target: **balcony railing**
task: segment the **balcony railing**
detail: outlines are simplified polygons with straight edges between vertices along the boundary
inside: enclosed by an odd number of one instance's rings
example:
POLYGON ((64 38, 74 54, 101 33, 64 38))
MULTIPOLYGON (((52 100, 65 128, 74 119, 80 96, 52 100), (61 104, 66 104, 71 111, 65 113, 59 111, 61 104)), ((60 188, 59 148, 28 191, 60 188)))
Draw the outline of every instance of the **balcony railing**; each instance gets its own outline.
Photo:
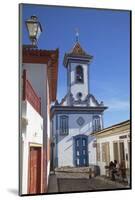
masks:
POLYGON ((23 94, 22 96, 23 100, 28 100, 29 102, 38 113, 41 114, 41 99, 42 98, 38 97, 31 84, 27 79, 27 77, 26 70, 23 70, 23 94))

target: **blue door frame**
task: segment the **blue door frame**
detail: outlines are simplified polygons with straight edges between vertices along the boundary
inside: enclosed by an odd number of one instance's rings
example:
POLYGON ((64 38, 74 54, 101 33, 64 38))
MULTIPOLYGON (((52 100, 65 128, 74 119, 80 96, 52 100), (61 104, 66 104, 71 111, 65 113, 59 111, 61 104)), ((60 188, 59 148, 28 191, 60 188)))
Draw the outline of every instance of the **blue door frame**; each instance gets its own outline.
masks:
POLYGON ((88 166, 88 136, 84 135, 78 135, 73 138, 74 140, 74 150, 73 154, 75 155, 73 155, 74 161, 74 165, 79 167, 88 166))

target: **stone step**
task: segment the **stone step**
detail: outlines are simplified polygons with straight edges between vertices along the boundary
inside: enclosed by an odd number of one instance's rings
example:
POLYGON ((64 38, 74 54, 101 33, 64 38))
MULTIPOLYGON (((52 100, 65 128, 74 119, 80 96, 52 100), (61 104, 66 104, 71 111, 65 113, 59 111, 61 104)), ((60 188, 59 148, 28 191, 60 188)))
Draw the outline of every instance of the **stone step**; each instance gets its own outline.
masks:
POLYGON ((92 167, 62 167, 58 168, 55 168, 55 172, 65 172, 78 173, 87 173, 93 170, 92 167))
POLYGON ((80 172, 82 173, 70 172, 55 172, 57 178, 60 179, 64 178, 69 179, 89 179, 89 173, 88 172, 86 173, 82 172, 84 173, 80 172))

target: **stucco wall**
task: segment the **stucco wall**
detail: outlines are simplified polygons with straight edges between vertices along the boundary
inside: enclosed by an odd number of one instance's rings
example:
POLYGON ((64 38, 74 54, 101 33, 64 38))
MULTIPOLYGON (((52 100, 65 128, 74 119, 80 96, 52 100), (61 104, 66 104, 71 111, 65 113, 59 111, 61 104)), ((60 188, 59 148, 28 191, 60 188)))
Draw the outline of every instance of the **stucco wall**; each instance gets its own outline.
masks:
POLYGON ((57 157, 58 159, 58 165, 59 167, 64 166, 73 166, 73 137, 79 134, 89 135, 88 136, 88 150, 89 164, 95 164, 96 162, 96 149, 97 148, 93 147, 93 142, 95 141, 95 137, 91 136, 90 134, 92 131, 92 114, 66 114, 69 118, 69 134, 66 136, 62 136, 61 137, 59 128, 60 126, 60 116, 63 114, 56 114, 53 118, 53 132, 55 136, 55 140, 56 144, 54 148, 54 161, 57 162, 57 157), (78 125, 76 121, 80 116, 84 118, 85 121, 83 125, 81 126, 78 125))
POLYGON ((41 96, 41 113, 44 119, 44 128, 46 127, 46 123, 45 119, 47 114, 46 115, 47 111, 47 95, 46 97, 47 91, 47 65, 45 64, 39 64, 27 63, 23 63, 23 69, 26 69, 27 71, 27 77, 35 91, 36 91, 36 93, 40 98, 41 96))
MULTIPOLYGON (((105 167, 108 163, 102 161, 102 143, 107 142, 109 142, 110 150, 110 161, 114 161, 113 143, 113 142, 117 142, 119 143, 123 141, 124 143, 125 154, 125 158, 126 158, 126 154, 128 154, 128 141, 130 141, 128 134, 129 136, 129 130, 127 130, 123 132, 114 133, 116 134, 104 137, 97 137, 97 143, 100 143, 100 161, 97 161, 97 165, 101 166, 100 167, 100 171, 102 175, 105 175, 105 167), (120 139, 119 137, 123 135, 127 135, 127 138, 125 139, 120 139)), ((129 164, 126 160, 126 166, 127 168, 129 164)))
MULTIPOLYGON (((23 69, 26 69, 27 71, 27 77, 31 84, 34 89, 39 97, 41 97, 41 113, 43 117, 43 145, 45 150, 44 153, 44 158, 47 159, 47 138, 50 138, 50 119, 48 111, 48 105, 50 110, 50 107, 48 103, 48 99, 49 91, 47 75, 47 65, 45 64, 39 64, 27 63, 23 63, 23 69)), ((44 162, 47 168, 45 173, 47 173, 47 179, 46 181, 44 177, 45 183, 47 180, 47 185, 48 183, 49 171, 50 167, 49 167, 50 165, 48 161, 46 159, 44 162)), ((46 183, 45 184, 46 186, 46 183)))
POLYGON ((22 194, 27 194, 28 190, 28 164, 29 150, 29 146, 30 144, 34 146, 36 145, 40 145, 42 148, 43 140, 43 119, 35 110, 28 101, 24 101, 26 102, 22 102, 22 118, 25 119, 26 119, 26 124, 22 124, 22 189, 22 194))

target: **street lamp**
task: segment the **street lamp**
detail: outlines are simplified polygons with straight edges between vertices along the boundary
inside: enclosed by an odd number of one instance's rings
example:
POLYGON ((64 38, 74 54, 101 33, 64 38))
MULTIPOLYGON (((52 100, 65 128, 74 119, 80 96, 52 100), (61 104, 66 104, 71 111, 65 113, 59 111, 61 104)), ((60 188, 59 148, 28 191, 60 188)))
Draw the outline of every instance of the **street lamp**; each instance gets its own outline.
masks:
POLYGON ((30 19, 26 20, 26 24, 29 35, 30 40, 31 40, 33 48, 34 47, 36 47, 37 43, 37 41, 42 31, 42 27, 40 23, 41 22, 39 22, 37 17, 33 15, 30 19))

